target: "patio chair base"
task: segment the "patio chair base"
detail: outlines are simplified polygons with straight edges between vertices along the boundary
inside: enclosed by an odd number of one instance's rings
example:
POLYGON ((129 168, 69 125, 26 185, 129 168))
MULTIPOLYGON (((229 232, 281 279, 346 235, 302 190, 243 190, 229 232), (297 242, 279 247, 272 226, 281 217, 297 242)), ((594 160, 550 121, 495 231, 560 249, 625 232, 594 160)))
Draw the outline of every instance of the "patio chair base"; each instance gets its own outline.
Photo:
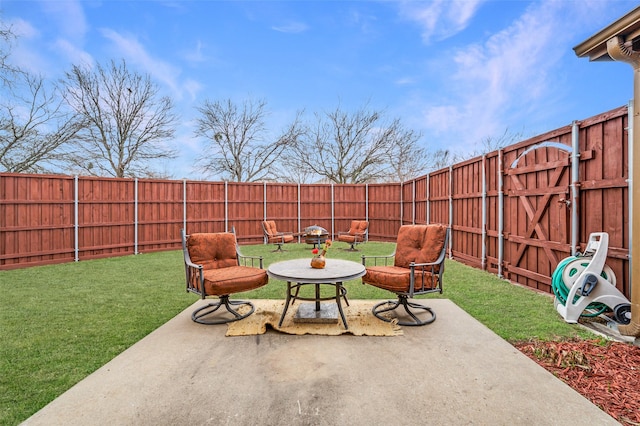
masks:
POLYGON ((284 252, 287 250, 283 250, 282 247, 282 243, 278 244, 277 245, 276 243, 277 247, 274 251, 273 249, 272 252, 284 252))
POLYGON ((382 315, 384 313, 393 311, 402 306, 411 319, 411 321, 398 321, 397 324, 403 326, 421 326, 429 324, 435 321, 437 315, 428 307, 414 302, 410 302, 407 296, 403 295, 399 295, 399 299, 386 301, 377 304, 372 308, 372 312, 377 318, 386 322, 390 322, 393 320, 382 315), (421 319, 415 314, 428 312, 429 316, 427 319, 421 319))
MULTIPOLYGON (((248 301, 233 301, 229 300, 229 296, 220 296, 220 298, 217 302, 213 302, 199 308, 192 313, 192 320, 198 323, 207 325, 222 324, 241 320, 251 315, 255 310, 254 305, 248 301), (204 318, 215 312, 221 307, 225 308, 227 312, 233 314, 232 318, 217 317, 209 319, 204 318), (234 306, 249 306, 250 310, 247 312, 242 314, 232 307, 234 306)), ((221 314, 225 314, 225 312, 221 310, 221 314)))

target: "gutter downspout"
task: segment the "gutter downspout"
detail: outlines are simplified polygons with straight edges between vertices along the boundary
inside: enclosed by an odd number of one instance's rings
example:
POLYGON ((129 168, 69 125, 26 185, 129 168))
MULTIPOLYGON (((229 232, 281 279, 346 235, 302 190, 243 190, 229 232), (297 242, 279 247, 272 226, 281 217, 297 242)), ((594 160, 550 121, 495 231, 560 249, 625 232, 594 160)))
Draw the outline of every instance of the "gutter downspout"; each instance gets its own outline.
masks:
MULTIPOLYGON (((634 156, 633 151, 633 144, 628 144, 628 176, 627 180, 628 186, 628 191, 627 200, 629 208, 629 217, 632 218, 634 213, 632 206, 632 202, 633 184, 631 178, 633 175, 633 160, 634 156)), ((632 125, 634 112, 633 100, 628 102, 628 109, 627 116, 628 124, 626 128, 629 140, 633 140, 634 130, 632 125)), ((633 273, 632 266, 633 252, 631 247, 629 247, 628 257, 629 261, 628 268, 629 282, 633 284, 633 273)), ((628 241, 632 241, 633 235, 633 220, 628 220, 628 241)))
MULTIPOLYGON (((630 50, 624 46, 624 41, 619 35, 607 40, 607 52, 614 60, 628 63, 633 67, 634 75, 633 119, 630 126, 633 131, 633 136, 629 144, 634 156, 640 152, 640 132, 635 130, 640 128, 640 54, 630 50)), ((618 325, 618 329, 621 335, 633 336, 637 339, 640 335, 640 285, 632 286, 630 282, 631 312, 631 322, 626 325, 618 325)), ((640 184, 633 185, 634 182, 640 183, 640 167, 634 167, 629 181, 629 192, 632 197, 631 212, 640 212, 640 184)), ((640 251, 640 227, 634 225, 630 246, 630 253, 637 255, 640 251)), ((630 257, 632 277, 640 277, 640 262, 630 257)), ((630 221, 634 218, 630 215, 630 221)))

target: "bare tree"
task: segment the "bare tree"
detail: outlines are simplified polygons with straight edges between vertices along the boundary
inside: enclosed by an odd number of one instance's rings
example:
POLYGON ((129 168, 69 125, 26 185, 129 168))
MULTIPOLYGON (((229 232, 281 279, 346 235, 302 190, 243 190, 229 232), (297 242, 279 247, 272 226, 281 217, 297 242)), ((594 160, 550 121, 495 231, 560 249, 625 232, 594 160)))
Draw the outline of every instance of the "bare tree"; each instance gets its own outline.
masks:
POLYGON ((206 101, 197 109, 201 115, 197 120, 196 135, 207 139, 205 149, 197 161, 207 175, 233 181, 243 182, 276 180, 280 178, 279 162, 284 149, 298 139, 303 131, 300 122, 300 112, 296 117, 276 139, 270 142, 265 123, 267 113, 265 100, 246 100, 239 106, 230 99, 222 101, 206 101))
POLYGON ((17 67, 13 66, 8 60, 11 50, 11 43, 16 37, 11 27, 6 24, 5 22, 0 20, 0 78, 3 86, 11 86, 14 81, 13 79, 20 71, 17 67))
POLYGON ((416 145, 420 135, 404 128, 399 119, 385 120, 384 112, 372 110, 366 105, 352 113, 344 111, 338 106, 335 110, 315 115, 316 123, 310 127, 305 138, 301 138, 288 154, 290 159, 294 159, 306 173, 315 176, 317 180, 326 180, 336 183, 362 183, 389 180, 403 179, 423 168, 423 151, 416 145))
POLYGON ((418 143, 420 136, 411 130, 406 130, 393 140, 391 154, 389 159, 393 172, 390 178, 397 181, 404 182, 423 175, 427 173, 428 165, 428 159, 427 150, 423 147, 419 146, 418 143))
POLYGON ((64 146, 71 140, 78 130, 79 124, 74 116, 64 109, 60 99, 53 88, 48 89, 42 77, 33 75, 15 66, 9 61, 12 40, 16 37, 11 28, 0 20, 0 78, 2 82, 0 94, 0 170, 21 173, 34 173, 50 171, 60 157, 64 146))
POLYGON ((458 154, 453 157, 454 162, 460 162, 471 158, 478 157, 516 143, 523 139, 523 132, 513 132, 506 128, 504 132, 499 136, 487 136, 479 141, 480 148, 463 154, 458 154))
POLYGON ((443 168, 448 167, 456 163, 455 155, 452 155, 451 151, 447 149, 438 149, 434 151, 428 151, 427 154, 428 172, 433 171, 439 170, 443 168))
POLYGON ((98 64, 95 72, 87 67, 73 66, 72 70, 66 73, 66 79, 62 82, 66 87, 65 97, 70 106, 84 118, 85 125, 79 134, 79 146, 68 157, 72 166, 92 175, 104 175, 116 177, 130 177, 148 175, 151 162, 160 159, 175 158, 178 154, 165 143, 173 137, 175 130, 173 126, 177 119, 173 112, 173 105, 171 99, 165 96, 160 97, 158 87, 152 83, 149 74, 142 75, 128 70, 124 60, 118 63, 112 60, 107 68, 98 64))
POLYGON ((56 98, 51 92, 46 90, 44 80, 40 77, 36 77, 23 72, 17 72, 11 85, 4 86, 5 95, 0 101, 0 166, 8 172, 37 173, 48 171, 64 156, 64 148, 74 137, 81 127, 80 121, 71 113, 63 109, 60 98, 56 98))
POLYGON ((510 145, 517 143, 523 139, 523 131, 513 132, 507 127, 503 133, 503 134, 497 137, 488 136, 481 140, 481 150, 475 155, 481 155, 486 154, 490 152, 495 151, 510 145))

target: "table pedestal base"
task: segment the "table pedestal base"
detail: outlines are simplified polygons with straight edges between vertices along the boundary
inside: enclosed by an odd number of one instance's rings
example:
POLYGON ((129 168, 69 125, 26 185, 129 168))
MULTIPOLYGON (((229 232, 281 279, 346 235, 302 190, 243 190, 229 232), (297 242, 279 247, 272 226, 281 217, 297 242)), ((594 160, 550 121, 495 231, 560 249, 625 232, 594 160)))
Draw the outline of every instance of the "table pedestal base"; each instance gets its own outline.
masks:
POLYGON ((301 303, 293 320, 294 322, 303 323, 338 323, 339 319, 338 314, 338 309, 336 303, 324 303, 320 304, 320 310, 316 311, 316 303, 301 303))

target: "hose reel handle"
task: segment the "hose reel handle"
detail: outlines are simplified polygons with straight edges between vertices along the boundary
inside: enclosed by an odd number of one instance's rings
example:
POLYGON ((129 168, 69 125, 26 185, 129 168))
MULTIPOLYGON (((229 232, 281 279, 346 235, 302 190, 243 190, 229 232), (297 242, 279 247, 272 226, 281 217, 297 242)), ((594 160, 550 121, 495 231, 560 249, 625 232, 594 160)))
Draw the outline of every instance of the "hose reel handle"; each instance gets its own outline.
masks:
POLYGON ((587 296, 591 293, 598 283, 598 278, 596 275, 592 274, 586 274, 581 290, 581 295, 583 296, 587 296))

